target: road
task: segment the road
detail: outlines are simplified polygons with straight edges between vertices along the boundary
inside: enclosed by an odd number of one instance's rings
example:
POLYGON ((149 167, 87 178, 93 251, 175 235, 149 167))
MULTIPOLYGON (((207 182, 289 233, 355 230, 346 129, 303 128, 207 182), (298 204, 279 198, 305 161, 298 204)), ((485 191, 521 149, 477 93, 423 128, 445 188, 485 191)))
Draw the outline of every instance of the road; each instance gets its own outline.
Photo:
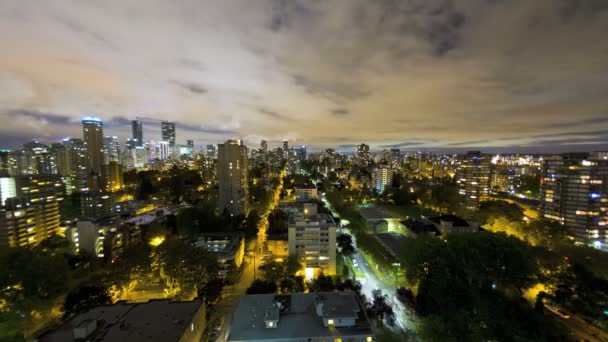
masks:
POLYGON ((578 341, 601 342, 608 342, 608 334, 600 329, 589 323, 580 317, 564 309, 560 309, 545 305, 545 313, 552 315, 558 320, 562 322, 570 331, 573 336, 578 341), (567 319, 563 314, 558 314, 558 310, 560 310, 568 315, 567 319))
MULTIPOLYGON (((360 269, 365 275, 365 277, 356 279, 362 284, 362 292, 370 301, 372 297, 372 291, 379 288, 383 294, 387 295, 395 313, 396 323, 397 328, 403 331, 409 330, 413 330, 411 320, 407 316, 408 309, 399 301, 395 299, 396 288, 393 284, 389 284, 384 282, 378 278, 372 268, 373 266, 368 264, 364 257, 359 253, 353 254, 353 260, 356 260, 360 269)), ((334 211, 329 202, 326 201, 324 197, 322 197, 322 201, 335 217, 339 217, 339 214, 334 211)), ((358 250, 355 235, 351 233, 347 224, 342 229, 346 230, 352 237, 354 247, 358 250)))
POLYGON ((283 188, 283 178, 286 174, 284 169, 279 177, 279 183, 276 188, 267 210, 262 213, 258 227, 258 234, 255 240, 251 241, 248 246, 246 255, 243 262, 243 268, 235 284, 225 287, 222 294, 222 300, 217 305, 212 316, 207 318, 209 323, 217 317, 223 318, 224 324, 220 333, 216 341, 225 341, 229 333, 233 316, 237 308, 241 298, 252 283, 256 274, 255 266, 257 267, 263 255, 263 247, 266 240, 266 233, 268 226, 268 216, 275 208, 279 204, 280 194, 283 188), (248 252, 252 252, 251 256, 248 252))

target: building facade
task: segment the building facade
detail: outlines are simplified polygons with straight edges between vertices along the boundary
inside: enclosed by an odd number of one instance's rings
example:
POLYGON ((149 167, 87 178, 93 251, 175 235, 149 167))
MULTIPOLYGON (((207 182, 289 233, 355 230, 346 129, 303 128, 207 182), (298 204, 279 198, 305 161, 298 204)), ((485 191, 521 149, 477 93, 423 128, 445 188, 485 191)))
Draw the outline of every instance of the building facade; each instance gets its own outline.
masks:
POLYGON ((594 246, 598 248, 606 248, 608 240, 608 161, 586 153, 566 154, 545 158, 543 165, 541 183, 541 212, 543 217, 562 223, 568 231, 578 242, 594 246))
POLYGON ((248 166, 247 149, 240 140, 229 140, 222 144, 218 144, 218 171, 219 193, 219 208, 222 213, 226 210, 230 215, 247 214, 248 210, 248 166))
POLYGON ((462 197, 465 204, 468 209, 475 210, 479 209, 480 201, 482 195, 488 194, 490 190, 491 175, 492 171, 490 157, 477 151, 472 151, 464 155, 458 168, 456 174, 456 181, 459 187, 459 193, 462 197))
POLYGON ((304 207, 303 212, 294 212, 289 215, 288 228, 289 255, 295 255, 304 267, 306 278, 311 279, 321 273, 325 275, 336 275, 336 225, 330 215, 322 213, 318 213, 316 205, 304 207))
POLYGON ((102 166, 104 163, 105 148, 103 130, 103 122, 97 118, 90 117, 82 119, 83 131, 83 136, 84 146, 88 160, 88 173, 92 172, 99 175, 102 173, 102 166))

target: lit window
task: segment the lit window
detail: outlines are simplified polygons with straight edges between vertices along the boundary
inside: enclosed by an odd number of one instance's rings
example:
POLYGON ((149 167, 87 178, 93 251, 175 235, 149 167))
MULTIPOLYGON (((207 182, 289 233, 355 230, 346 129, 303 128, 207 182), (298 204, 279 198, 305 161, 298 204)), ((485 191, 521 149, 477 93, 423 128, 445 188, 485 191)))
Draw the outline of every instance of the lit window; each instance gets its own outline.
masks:
POLYGON ((367 336, 369 337, 366 337, 366 341, 368 342, 372 342, 373 340, 371 336, 367 336))
POLYGON ((268 321, 268 327, 273 327, 274 326, 274 322, 270 321, 269 323, 268 321))
POLYGON ((328 319, 327 324, 330 325, 334 325, 334 320, 332 319, 328 319))

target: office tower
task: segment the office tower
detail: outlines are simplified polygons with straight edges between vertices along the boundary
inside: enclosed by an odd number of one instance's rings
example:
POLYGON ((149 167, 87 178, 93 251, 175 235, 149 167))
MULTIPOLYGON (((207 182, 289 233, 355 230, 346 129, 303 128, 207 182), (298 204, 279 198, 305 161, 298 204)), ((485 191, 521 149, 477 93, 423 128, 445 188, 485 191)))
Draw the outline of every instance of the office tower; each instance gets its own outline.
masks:
POLYGON ((370 152, 369 145, 363 144, 359 144, 361 145, 357 146, 356 157, 358 164, 362 166, 366 166, 369 165, 370 161, 370 152))
POLYGON ((158 146, 158 151, 159 151, 158 155, 161 160, 165 160, 169 159, 170 155, 170 143, 167 141, 160 141, 157 146, 158 146))
POLYGON ((387 167, 383 166, 384 167, 377 167, 374 173, 374 178, 375 188, 379 194, 383 193, 386 188, 392 186, 393 170, 387 167))
POLYGON ((318 213, 316 204, 312 203, 304 203, 302 212, 298 212, 290 214, 288 222, 288 249, 289 255, 295 255, 304 267, 306 278, 310 279, 317 276, 321 272, 325 275, 336 275, 336 225, 330 215, 323 213, 318 213))
POLYGON ((119 140, 117 136, 106 136, 104 138, 105 150, 105 154, 104 163, 107 164, 111 161, 120 161, 120 144, 119 140))
POLYGON ((136 143, 136 146, 143 146, 143 128, 142 121, 138 120, 132 120, 132 139, 134 139, 136 143))
POLYGON ((216 145, 212 145, 210 144, 208 145, 207 146, 207 156, 211 158, 216 158, 216 155, 217 149, 216 145))
POLYGON ((302 145, 300 148, 300 160, 303 161, 307 159, 307 145, 302 145))
POLYGON ((464 155, 456 173, 456 181, 459 186, 459 194, 463 197, 466 208, 475 210, 479 209, 480 200, 481 196, 490 192, 491 168, 491 156, 483 155, 478 151, 471 151, 464 155))
POLYGON ((91 117, 82 119, 83 129, 83 136, 84 144, 89 162, 88 171, 91 171, 96 174, 100 175, 102 172, 102 166, 104 163, 104 155, 105 149, 103 135, 103 123, 100 119, 91 117))
POLYGON ((121 165, 116 161, 112 161, 107 165, 108 171, 108 181, 107 190, 113 192, 122 190, 123 186, 123 174, 121 165))
POLYGON ((137 168, 142 168, 146 165, 148 160, 148 156, 147 149, 143 146, 137 146, 134 151, 134 167, 137 168))
POLYGON ((192 151, 194 151, 194 141, 192 140, 186 140, 186 146, 192 151))
POLYGON ((289 147, 288 140, 283 140, 282 147, 283 153, 283 157, 284 159, 288 159, 289 155, 289 147))
POLYGON ((545 158, 542 167, 541 190, 541 213, 543 217, 562 223, 572 236, 579 242, 601 248, 607 248, 608 240, 608 160, 599 159, 597 155, 590 155, 586 153, 579 153, 575 154, 566 154, 545 158))
POLYGON ((267 153, 268 151, 268 144, 266 140, 261 140, 260 146, 260 150, 261 149, 263 153, 267 153))
POLYGON ((161 130, 162 140, 168 142, 171 150, 172 152, 175 147, 176 140, 175 123, 171 122, 164 121, 162 122, 161 123, 161 130))
POLYGON ((393 148, 390 150, 391 158, 391 164, 393 167, 397 167, 401 166, 402 159, 401 158, 401 153, 399 148, 393 148))
POLYGON ((80 190, 86 187, 85 185, 87 176, 88 164, 88 157, 84 145, 84 140, 76 138, 69 139, 67 138, 62 140, 63 145, 63 149, 58 152, 58 168, 59 174, 65 177, 70 184, 70 188, 66 189, 69 193, 80 190))
POLYGON ((226 210, 232 215, 239 214, 247 214, 248 202, 248 181, 247 172, 248 166, 247 153, 247 149, 240 140, 228 140, 223 144, 218 144, 218 170, 219 192, 219 208, 222 213, 226 210))
POLYGON ((10 161, 9 163, 11 151, 9 150, 0 150, 0 177, 5 177, 9 175, 10 173, 10 161))

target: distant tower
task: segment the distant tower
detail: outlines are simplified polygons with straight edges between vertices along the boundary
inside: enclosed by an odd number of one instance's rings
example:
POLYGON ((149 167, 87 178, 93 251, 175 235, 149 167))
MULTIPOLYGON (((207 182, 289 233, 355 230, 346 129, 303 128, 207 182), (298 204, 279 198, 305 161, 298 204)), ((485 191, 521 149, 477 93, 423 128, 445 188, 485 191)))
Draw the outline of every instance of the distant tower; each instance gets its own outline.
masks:
POLYGON ((136 142, 137 146, 143 146, 143 130, 142 121, 138 120, 132 120, 132 138, 137 141, 136 142))
POLYGON ((266 140, 261 140, 261 142, 260 147, 263 152, 266 153, 268 152, 268 144, 266 140))
POLYGON ((99 118, 87 117, 82 120, 84 146, 89 160, 88 171, 91 171, 98 175, 100 175, 102 171, 102 166, 104 163, 104 155, 105 149, 103 131, 103 123, 99 118))
POLYGON ((289 147, 288 140, 283 140, 283 145, 282 145, 283 150, 284 158, 287 159, 289 154, 289 147))
POLYGON ((176 136, 175 127, 175 123, 171 122, 163 121, 161 123, 161 130, 162 140, 168 142, 170 147, 172 150, 175 148, 176 136))
POLYGON ((248 166, 247 153, 247 149, 240 140, 229 140, 222 144, 218 144, 218 169, 219 191, 219 208, 222 213, 226 210, 232 215, 239 214, 247 214, 248 185, 247 170, 248 166))

